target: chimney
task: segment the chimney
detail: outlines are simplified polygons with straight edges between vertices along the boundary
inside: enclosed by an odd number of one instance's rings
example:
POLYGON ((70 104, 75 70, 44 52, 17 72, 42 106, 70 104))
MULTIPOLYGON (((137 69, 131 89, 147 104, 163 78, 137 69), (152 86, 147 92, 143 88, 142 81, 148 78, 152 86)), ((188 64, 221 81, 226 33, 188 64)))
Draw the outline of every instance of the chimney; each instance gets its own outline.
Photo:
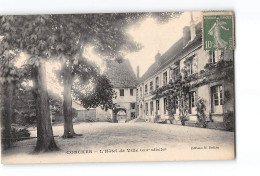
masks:
POLYGON ((139 79, 139 73, 140 75, 139 70, 139 66, 137 66, 137 79, 139 79))
POLYGON ((191 41, 195 39, 196 35, 196 26, 194 21, 193 18, 192 12, 190 12, 190 16, 191 20, 190 22, 190 26, 191 40, 190 38, 191 41))
POLYGON ((183 47, 185 47, 188 43, 189 42, 194 40, 196 36, 196 25, 194 19, 193 21, 193 16, 191 11, 190 14, 190 26, 185 26, 183 29, 183 47))
POLYGON ((183 48, 186 46, 189 41, 190 41, 191 37, 190 27, 186 26, 183 28, 183 48))
POLYGON ((158 62, 159 63, 161 59, 160 60, 161 56, 161 55, 159 51, 158 52, 155 56, 155 62, 158 62))

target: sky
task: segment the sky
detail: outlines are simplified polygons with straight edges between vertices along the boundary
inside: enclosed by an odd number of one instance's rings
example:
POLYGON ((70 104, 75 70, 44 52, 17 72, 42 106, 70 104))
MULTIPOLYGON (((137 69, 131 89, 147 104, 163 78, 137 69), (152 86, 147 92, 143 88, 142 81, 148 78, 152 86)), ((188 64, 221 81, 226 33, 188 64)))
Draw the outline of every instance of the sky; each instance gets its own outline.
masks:
MULTIPOLYGON (((162 54, 167 51, 170 47, 182 37, 183 33, 183 27, 190 25, 191 16, 191 12, 185 12, 178 17, 171 19, 165 23, 159 23, 154 19, 150 17, 146 18, 143 20, 133 25, 129 26, 126 30, 129 35, 133 38, 133 40, 139 43, 143 46, 142 49, 137 52, 128 53, 123 58, 128 59, 136 75, 138 65, 140 69, 140 76, 142 76, 147 70, 155 61, 155 55, 159 52, 162 54)), ((106 70, 105 69, 105 64, 103 60, 102 61, 102 56, 100 56, 94 51, 93 47, 89 46, 85 50, 84 54, 86 58, 96 63, 100 66, 102 71, 106 70)), ((200 19, 200 12, 192 12, 193 20, 197 23, 200 19)))
MULTIPOLYGON (((170 47, 182 37, 183 33, 183 26, 190 26, 190 12, 185 12, 177 18, 172 19, 166 23, 158 24, 155 19, 151 18, 147 18, 138 24, 129 27, 127 31, 132 36, 135 41, 140 43, 144 47, 140 51, 133 53, 129 53, 124 57, 129 60, 136 74, 138 64, 140 68, 140 75, 141 77, 154 62, 155 60, 155 55, 159 52, 162 54, 167 51, 170 47)), ((200 12, 192 12, 193 18, 197 23, 200 18, 200 12)))

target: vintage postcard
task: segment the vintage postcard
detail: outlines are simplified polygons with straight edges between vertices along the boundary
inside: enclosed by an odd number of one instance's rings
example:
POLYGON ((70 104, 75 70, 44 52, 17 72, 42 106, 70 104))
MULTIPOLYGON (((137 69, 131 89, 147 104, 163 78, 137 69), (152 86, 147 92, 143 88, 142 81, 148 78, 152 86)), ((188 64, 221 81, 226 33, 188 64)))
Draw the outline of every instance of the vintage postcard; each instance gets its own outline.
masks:
POLYGON ((193 12, 118 13, 74 14, 22 15, 12 15, 0 16, 0 38, 1 148, 1 160, 3 164, 36 163, 111 162, 164 161, 195 160, 231 160, 235 158, 235 122, 234 65, 235 33, 234 26, 234 13, 227 11, 193 12))

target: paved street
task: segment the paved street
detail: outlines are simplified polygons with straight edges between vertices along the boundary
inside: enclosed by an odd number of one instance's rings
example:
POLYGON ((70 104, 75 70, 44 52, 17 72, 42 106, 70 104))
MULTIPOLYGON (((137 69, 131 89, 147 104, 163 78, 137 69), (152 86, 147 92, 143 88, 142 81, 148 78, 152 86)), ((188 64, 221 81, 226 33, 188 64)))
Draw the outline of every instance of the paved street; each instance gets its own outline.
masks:
MULTIPOLYGON (((222 148, 229 148, 233 146, 234 137, 234 133, 230 132, 208 129, 166 124, 158 124, 141 122, 139 123, 120 123, 116 124, 110 123, 80 123, 73 125, 76 133, 84 135, 71 139, 64 139, 60 137, 55 137, 57 145, 61 148, 61 152, 75 150, 97 149, 122 148, 132 148, 139 147, 145 148, 158 147, 180 149, 206 145, 209 146, 219 146, 222 148)), ((36 143, 36 139, 27 140, 18 142, 14 147, 6 152, 6 155, 14 155, 20 153, 31 153, 36 143)), ((61 136, 63 133, 63 125, 55 126, 53 128, 55 136, 61 136)), ((36 135, 36 128, 35 127, 31 133, 31 137, 36 135)))

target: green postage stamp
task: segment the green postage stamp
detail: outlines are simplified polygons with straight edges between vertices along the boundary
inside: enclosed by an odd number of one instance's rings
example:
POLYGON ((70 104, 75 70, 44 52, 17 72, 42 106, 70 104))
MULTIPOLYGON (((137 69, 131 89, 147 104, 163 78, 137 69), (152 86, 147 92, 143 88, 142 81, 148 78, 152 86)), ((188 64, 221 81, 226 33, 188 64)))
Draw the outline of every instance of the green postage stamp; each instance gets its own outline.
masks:
POLYGON ((202 14, 203 28, 203 44, 204 50, 233 50, 235 45, 234 42, 234 16, 233 12, 203 12, 202 14))

